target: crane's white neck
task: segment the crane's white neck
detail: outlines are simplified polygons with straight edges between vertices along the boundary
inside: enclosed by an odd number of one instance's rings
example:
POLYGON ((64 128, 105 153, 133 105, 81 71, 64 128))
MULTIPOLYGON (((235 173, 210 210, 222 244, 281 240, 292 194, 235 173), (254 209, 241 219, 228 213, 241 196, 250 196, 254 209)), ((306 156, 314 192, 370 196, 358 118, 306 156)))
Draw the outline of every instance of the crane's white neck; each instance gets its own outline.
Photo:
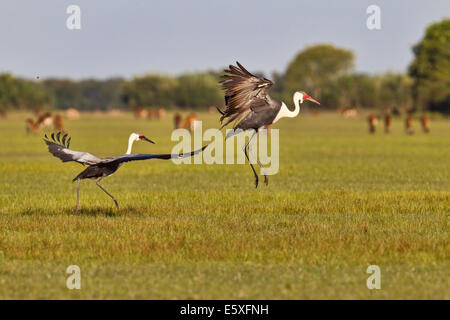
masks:
POLYGON ((284 102, 282 102, 282 105, 276 117, 273 122, 274 123, 281 119, 281 118, 288 117, 297 117, 300 111, 300 104, 303 103, 303 93, 299 92, 295 92, 294 96, 293 94, 294 110, 292 111, 289 110, 284 102))
POLYGON ((128 147, 126 153, 127 154, 131 154, 133 144, 136 139, 135 135, 134 133, 130 135, 128 142, 128 147))

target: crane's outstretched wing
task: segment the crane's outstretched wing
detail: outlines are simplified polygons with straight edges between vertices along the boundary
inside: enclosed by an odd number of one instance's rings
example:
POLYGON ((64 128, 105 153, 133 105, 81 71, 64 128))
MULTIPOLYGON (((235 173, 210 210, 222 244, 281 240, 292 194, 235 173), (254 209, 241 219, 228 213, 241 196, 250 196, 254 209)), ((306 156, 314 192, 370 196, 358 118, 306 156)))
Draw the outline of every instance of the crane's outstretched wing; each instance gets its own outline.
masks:
POLYGON ((54 133, 51 134, 52 142, 46 134, 44 140, 47 145, 50 153, 54 156, 58 158, 63 162, 74 161, 82 164, 89 165, 94 165, 99 163, 103 160, 89 153, 70 150, 69 147, 71 139, 70 137, 66 140, 68 134, 65 134, 61 139, 61 131, 55 135, 54 133))
POLYGON ((272 108, 271 99, 268 94, 268 90, 273 84, 273 82, 265 78, 257 77, 249 72, 238 62, 236 62, 238 67, 230 65, 228 70, 224 70, 225 74, 221 82, 221 86, 225 91, 225 99, 226 109, 222 112, 221 122, 226 118, 228 118, 227 122, 222 127, 222 128, 234 120, 238 120, 246 116, 250 111, 259 112, 272 108))
POLYGON ((104 163, 120 163, 133 161, 153 159, 180 159, 193 156, 203 151, 208 145, 207 145, 199 149, 188 153, 180 154, 136 154, 124 155, 114 158, 102 159, 101 162, 104 163))

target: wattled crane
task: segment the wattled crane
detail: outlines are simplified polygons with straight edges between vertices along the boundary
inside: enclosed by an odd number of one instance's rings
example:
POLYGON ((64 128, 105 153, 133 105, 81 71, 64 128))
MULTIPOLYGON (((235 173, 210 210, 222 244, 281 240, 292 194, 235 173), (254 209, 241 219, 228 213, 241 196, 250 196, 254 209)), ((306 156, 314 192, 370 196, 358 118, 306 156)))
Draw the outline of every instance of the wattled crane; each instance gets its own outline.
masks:
POLYGON ((248 71, 237 61, 237 67, 230 65, 228 70, 224 70, 226 74, 223 77, 221 84, 222 89, 225 90, 225 99, 226 109, 223 111, 218 108, 218 110, 222 115, 220 121, 227 119, 226 123, 222 125, 221 129, 233 121, 237 122, 232 131, 227 134, 227 138, 246 130, 253 130, 254 132, 244 147, 244 152, 246 157, 250 164, 255 177, 255 185, 258 186, 258 176, 248 156, 247 148, 256 159, 264 174, 265 184, 268 185, 268 178, 259 160, 252 152, 252 140, 262 127, 275 123, 283 117, 295 117, 299 114, 300 108, 300 104, 307 100, 319 104, 321 104, 304 92, 300 91, 295 92, 293 96, 294 107, 293 111, 289 110, 284 102, 273 100, 268 94, 268 90, 274 83, 270 80, 255 76, 248 71))
POLYGON ((152 159, 178 159, 195 155, 203 151, 206 146, 198 150, 189 153, 179 154, 131 154, 132 146, 135 141, 146 141, 151 143, 155 143, 141 134, 135 133, 130 134, 128 141, 128 148, 124 155, 113 158, 99 158, 89 153, 85 152, 76 151, 69 149, 71 138, 66 134, 61 137, 61 131, 57 134, 51 133, 51 141, 46 134, 44 140, 48 147, 50 153, 64 162, 73 161, 89 166, 71 181, 77 181, 77 201, 75 211, 78 211, 79 203, 79 195, 80 181, 83 179, 97 179, 96 185, 111 197, 117 208, 119 203, 109 192, 100 185, 102 179, 115 173, 123 163, 132 161, 152 159))

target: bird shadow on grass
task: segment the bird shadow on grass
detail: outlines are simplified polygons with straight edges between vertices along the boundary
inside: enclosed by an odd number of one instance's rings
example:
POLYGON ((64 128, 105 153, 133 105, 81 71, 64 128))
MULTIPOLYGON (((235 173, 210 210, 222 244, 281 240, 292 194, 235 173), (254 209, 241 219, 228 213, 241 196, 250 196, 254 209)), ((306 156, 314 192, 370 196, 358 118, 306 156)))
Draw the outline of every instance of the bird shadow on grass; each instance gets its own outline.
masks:
POLYGON ((75 209, 67 208, 62 211, 67 215, 71 215, 76 216, 78 215, 83 216, 99 216, 112 217, 131 216, 142 215, 146 212, 141 208, 130 206, 117 208, 109 207, 82 207, 76 212, 73 210, 75 209))
POLYGON ((146 211, 142 208, 138 207, 130 207, 130 206, 118 208, 109 207, 101 207, 80 207, 77 212, 72 208, 65 208, 56 210, 54 209, 45 209, 41 208, 31 209, 26 209, 20 212, 21 215, 26 216, 46 215, 57 216, 61 214, 71 216, 96 216, 113 217, 130 216, 134 216, 145 215, 146 211))

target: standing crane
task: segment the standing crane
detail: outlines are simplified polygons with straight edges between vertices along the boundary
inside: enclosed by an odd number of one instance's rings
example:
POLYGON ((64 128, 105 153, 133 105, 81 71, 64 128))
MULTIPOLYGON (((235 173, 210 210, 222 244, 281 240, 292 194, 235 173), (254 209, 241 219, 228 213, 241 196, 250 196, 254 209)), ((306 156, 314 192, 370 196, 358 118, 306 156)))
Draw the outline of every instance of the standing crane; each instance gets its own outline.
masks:
POLYGON ((225 101, 226 109, 223 111, 217 108, 222 115, 220 119, 221 123, 226 119, 228 120, 222 125, 221 129, 233 121, 237 122, 232 131, 228 133, 226 139, 243 131, 250 130, 254 131, 248 142, 244 146, 243 150, 255 177, 255 186, 258 187, 258 176, 250 160, 247 152, 247 148, 256 159, 264 174, 264 182, 268 186, 268 177, 258 158, 253 154, 252 147, 253 138, 258 133, 261 128, 275 123, 282 118, 287 117, 293 118, 299 114, 300 108, 300 104, 307 100, 319 104, 321 104, 302 91, 298 91, 293 94, 294 110, 290 111, 284 102, 273 100, 268 94, 268 90, 274 83, 270 80, 255 76, 248 71, 237 61, 237 67, 230 65, 228 70, 224 70, 225 74, 221 82, 222 89, 225 90, 225 101))
POLYGON ((46 134, 44 140, 48 147, 49 152, 54 156, 58 158, 64 162, 73 161, 89 166, 75 177, 72 182, 77 181, 77 201, 75 211, 78 211, 79 205, 79 197, 80 181, 83 179, 97 179, 96 183, 100 189, 110 196, 118 209, 118 202, 109 192, 100 185, 102 179, 115 173, 123 163, 132 161, 152 159, 177 159, 192 156, 203 151, 208 146, 205 146, 198 150, 189 153, 179 154, 131 154, 132 146, 135 141, 146 141, 154 144, 155 143, 143 135, 138 133, 131 133, 129 137, 127 150, 124 155, 113 158, 99 158, 87 152, 74 151, 69 149, 71 138, 66 134, 61 138, 61 131, 57 134, 51 133, 51 141, 46 134))

